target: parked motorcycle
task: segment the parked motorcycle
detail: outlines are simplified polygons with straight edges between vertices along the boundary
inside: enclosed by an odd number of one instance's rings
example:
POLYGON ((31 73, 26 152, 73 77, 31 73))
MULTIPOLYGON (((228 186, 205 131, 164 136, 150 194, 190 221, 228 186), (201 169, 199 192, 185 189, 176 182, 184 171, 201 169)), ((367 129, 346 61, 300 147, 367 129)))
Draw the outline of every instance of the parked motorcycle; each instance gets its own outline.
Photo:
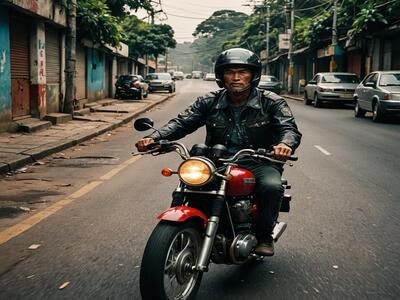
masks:
MULTIPOLYGON (((292 163, 275 160, 272 155, 264 149, 243 149, 228 158, 225 146, 217 145, 210 148, 203 144, 195 144, 190 151, 181 143, 161 140, 147 147, 148 151, 134 155, 146 154, 159 155, 175 151, 183 160, 177 171, 166 168, 161 171, 164 176, 178 175, 180 180, 178 186, 173 192, 171 207, 157 217, 160 221, 151 234, 144 251, 140 273, 140 289, 143 299, 193 299, 198 291, 204 272, 208 271, 210 262, 218 264, 242 264, 254 259, 263 259, 253 252, 258 242, 255 233, 255 225, 258 217, 257 212, 258 199, 254 196, 255 176, 248 170, 237 167, 236 162, 241 159, 250 157, 257 160, 290 165, 292 163)), ((153 120, 146 118, 135 120, 134 126, 136 130, 141 131, 153 128, 153 120)), ((286 223, 277 221, 273 231, 273 238, 276 242, 287 227, 286 223)), ((280 211, 289 212, 291 196, 284 194, 280 211)), ((285 179, 281 182, 285 189, 291 188, 285 179)), ((289 160, 298 160, 293 155, 289 160)))

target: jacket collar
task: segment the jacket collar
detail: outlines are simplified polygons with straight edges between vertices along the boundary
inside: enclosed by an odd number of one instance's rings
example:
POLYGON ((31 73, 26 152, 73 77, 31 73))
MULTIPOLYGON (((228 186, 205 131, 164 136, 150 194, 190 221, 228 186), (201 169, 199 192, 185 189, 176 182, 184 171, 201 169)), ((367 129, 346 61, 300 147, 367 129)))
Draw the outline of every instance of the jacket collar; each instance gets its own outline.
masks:
MULTIPOLYGON (((260 92, 257 88, 253 88, 246 103, 246 106, 256 109, 261 109, 260 98, 260 92)), ((228 107, 229 105, 229 97, 227 92, 225 88, 221 94, 218 100, 218 102, 216 106, 216 109, 224 109, 228 107)))

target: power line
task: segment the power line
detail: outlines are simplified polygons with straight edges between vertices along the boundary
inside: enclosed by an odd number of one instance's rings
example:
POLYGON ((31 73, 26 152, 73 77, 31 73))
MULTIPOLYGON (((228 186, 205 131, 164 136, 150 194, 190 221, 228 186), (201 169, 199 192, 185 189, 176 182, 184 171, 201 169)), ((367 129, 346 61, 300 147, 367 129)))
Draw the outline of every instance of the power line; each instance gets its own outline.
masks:
POLYGON ((208 19, 206 18, 191 17, 185 16, 177 15, 169 13, 166 15, 177 17, 188 19, 204 20, 208 19))

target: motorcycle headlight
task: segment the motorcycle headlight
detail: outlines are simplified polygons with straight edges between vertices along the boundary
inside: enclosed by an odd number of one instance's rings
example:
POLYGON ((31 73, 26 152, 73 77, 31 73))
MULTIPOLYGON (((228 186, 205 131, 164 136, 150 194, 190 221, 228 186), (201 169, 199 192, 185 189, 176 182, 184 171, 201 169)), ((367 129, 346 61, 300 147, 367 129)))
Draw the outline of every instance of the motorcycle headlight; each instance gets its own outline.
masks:
POLYGON ((192 186, 201 186, 206 184, 212 180, 215 171, 215 167, 209 162, 205 160, 199 159, 188 159, 181 164, 178 170, 178 174, 181 180, 186 184, 192 186))

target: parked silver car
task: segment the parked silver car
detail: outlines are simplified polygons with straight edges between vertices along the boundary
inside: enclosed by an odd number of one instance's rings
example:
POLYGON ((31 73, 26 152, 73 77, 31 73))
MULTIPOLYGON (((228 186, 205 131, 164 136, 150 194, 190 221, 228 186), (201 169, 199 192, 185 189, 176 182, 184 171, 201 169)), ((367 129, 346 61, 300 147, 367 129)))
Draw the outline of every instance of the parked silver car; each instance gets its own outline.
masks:
POLYGON ((354 100, 356 101, 355 108, 355 117, 364 117, 367 111, 373 112, 373 121, 378 122, 383 121, 390 115, 400 115, 400 71, 377 71, 369 74, 365 78, 357 87, 354 96, 354 100))
POLYGON ((282 83, 274 76, 268 75, 262 75, 258 86, 259 89, 264 90, 271 91, 279 95, 281 92, 282 87, 282 83))
POLYGON ((167 90, 171 93, 175 92, 175 83, 173 79, 169 73, 149 73, 146 77, 146 82, 148 82, 149 86, 149 91, 154 92, 154 91, 167 90))
POLYGON ((330 72, 328 73, 317 73, 311 81, 305 86, 304 93, 304 102, 307 106, 313 102, 315 107, 320 107, 322 102, 328 102, 353 103, 354 101, 353 95, 356 88, 360 81, 356 74, 348 73, 330 72))

